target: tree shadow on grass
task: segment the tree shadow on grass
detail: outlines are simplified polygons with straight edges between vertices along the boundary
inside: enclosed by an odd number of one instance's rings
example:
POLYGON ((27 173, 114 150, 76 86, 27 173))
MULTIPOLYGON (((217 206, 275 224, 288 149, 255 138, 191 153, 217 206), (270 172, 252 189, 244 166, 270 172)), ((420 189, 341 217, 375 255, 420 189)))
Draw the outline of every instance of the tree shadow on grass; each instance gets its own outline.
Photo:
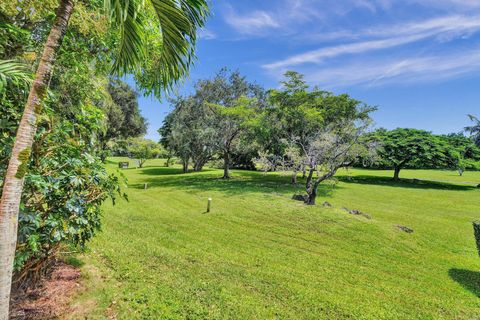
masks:
POLYGON ((471 292, 479 298, 480 298, 480 272, 463 269, 453 268, 449 270, 449 276, 455 281, 459 283, 462 287, 471 292))
POLYGON ((424 180, 410 179, 402 179, 399 181, 394 181, 392 178, 367 175, 361 175, 352 177, 348 176, 338 176, 337 179, 342 182, 347 183, 363 184, 372 185, 379 185, 393 187, 409 188, 420 189, 432 189, 447 190, 464 191, 476 189, 476 187, 474 186, 455 184, 444 182, 424 180))
MULTIPOLYGON (((297 192, 305 193, 303 181, 299 179, 299 183, 295 186, 290 183, 290 177, 279 175, 263 175, 257 172, 245 171, 236 170, 232 172, 232 179, 221 179, 221 173, 217 170, 206 170, 199 173, 178 174, 175 168, 170 171, 165 168, 152 168, 141 171, 149 176, 140 183, 128 185, 132 188, 143 189, 144 183, 148 183, 149 188, 155 187, 168 188, 189 191, 205 191, 210 190, 217 191, 221 191, 227 194, 242 194, 253 193, 276 194, 290 197, 297 192)), ((318 196, 320 197, 330 195, 332 187, 326 184, 320 185, 318 196)))
POLYGON ((176 175, 183 174, 183 172, 182 168, 166 167, 145 167, 141 169, 140 170, 140 174, 145 175, 159 176, 168 175, 176 175))

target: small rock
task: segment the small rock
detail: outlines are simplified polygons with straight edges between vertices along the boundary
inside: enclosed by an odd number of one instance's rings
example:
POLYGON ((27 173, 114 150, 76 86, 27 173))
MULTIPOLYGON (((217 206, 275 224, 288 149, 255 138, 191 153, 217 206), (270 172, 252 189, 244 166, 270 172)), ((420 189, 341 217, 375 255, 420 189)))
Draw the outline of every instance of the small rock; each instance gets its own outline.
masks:
POLYGON ((308 200, 308 196, 307 195, 295 194, 294 194, 292 198, 293 200, 305 202, 308 200))
POLYGON ((414 230, 408 227, 400 225, 396 225, 397 228, 407 233, 413 233, 414 231, 414 230))
POLYGON ((355 209, 351 210, 347 209, 349 208, 343 207, 342 209, 350 214, 355 215, 359 215, 363 216, 368 219, 370 220, 372 218, 369 214, 361 212, 361 211, 355 209))
POLYGON ((332 206, 329 202, 325 201, 323 204, 324 207, 332 207, 332 206))

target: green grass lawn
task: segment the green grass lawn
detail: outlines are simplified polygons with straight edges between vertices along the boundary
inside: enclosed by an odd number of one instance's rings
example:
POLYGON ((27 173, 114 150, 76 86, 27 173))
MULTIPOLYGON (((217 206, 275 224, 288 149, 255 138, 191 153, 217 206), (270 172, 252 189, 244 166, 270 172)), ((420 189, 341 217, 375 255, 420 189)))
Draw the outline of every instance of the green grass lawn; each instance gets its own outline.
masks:
MULTIPOLYGON (((123 170, 129 181, 128 193, 130 201, 119 201, 116 206, 106 204, 102 231, 89 245, 89 252, 83 255, 83 289, 73 302, 81 317, 86 315, 91 319, 115 318, 124 319, 480 319, 480 259, 476 251, 471 221, 480 217, 480 190, 474 186, 480 181, 480 173, 466 172, 463 177, 451 171, 406 170, 400 174, 405 178, 418 178, 420 182, 406 181, 394 183, 389 179, 393 172, 355 169, 339 172, 336 186, 325 184, 321 188, 317 207, 307 206, 290 199, 296 188, 289 184, 290 177, 279 174, 233 171, 233 179, 229 181, 220 180, 221 170, 206 170, 201 173, 181 174, 180 168, 162 168, 160 160, 146 162, 146 168, 123 170), (357 209, 369 214, 373 219, 348 214, 342 207, 357 209), (394 225, 405 225, 415 230, 411 235, 400 230, 394 225), (205 213, 208 196, 213 198, 212 212, 205 213), (322 207, 322 201, 331 202, 332 208, 322 207)), ((117 159, 111 159, 109 166, 115 168, 117 159)))

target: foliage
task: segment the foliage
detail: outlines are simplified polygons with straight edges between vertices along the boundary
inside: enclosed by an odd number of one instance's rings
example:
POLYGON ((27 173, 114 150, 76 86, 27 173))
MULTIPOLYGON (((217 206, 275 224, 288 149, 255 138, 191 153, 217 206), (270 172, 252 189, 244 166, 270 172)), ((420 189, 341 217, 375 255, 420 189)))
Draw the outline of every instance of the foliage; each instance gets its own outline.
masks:
POLYGON ((140 113, 137 98, 137 93, 125 82, 118 80, 111 80, 108 86, 108 91, 114 104, 119 107, 121 114, 121 119, 109 119, 108 123, 106 136, 110 138, 121 138, 126 139, 132 137, 137 137, 145 134, 147 129, 147 121, 140 113), (107 131, 111 129, 111 133, 107 131))
MULTIPOLYGON (((65 245, 82 246, 93 236, 100 226, 101 204, 109 197, 113 199, 119 194, 119 179, 113 175, 109 175, 97 157, 98 151, 97 146, 99 134, 103 129, 104 112, 92 106, 105 98, 105 86, 110 59, 106 53, 106 35, 97 34, 101 26, 94 13, 99 7, 93 4, 89 7, 78 2, 76 13, 57 58, 54 75, 51 80, 46 101, 42 102, 37 109, 39 116, 37 123, 38 128, 33 147, 21 151, 22 163, 17 172, 19 176, 26 176, 20 207, 15 268, 17 285, 28 285, 44 270, 59 247, 65 245), (26 157, 27 151, 31 151, 31 160, 26 157)), ((49 31, 53 9, 58 5, 58 1, 15 1, 14 14, 4 14, 5 5, 0 8, 0 58, 16 61, 14 67, 6 70, 26 75, 6 82, 7 88, 0 96, 0 185, 2 185, 15 135, 29 89, 25 85, 37 64, 45 38, 49 31)), ((6 66, 13 64, 9 62, 1 65, 6 66)))
POLYGON ((366 105, 345 94, 336 95, 332 93, 309 87, 301 74, 291 71, 287 71, 281 89, 273 89, 268 92, 268 104, 254 120, 254 132, 258 145, 263 147, 262 156, 259 160, 267 170, 279 168, 292 172, 292 183, 297 184, 297 172, 309 172, 306 184, 306 188, 308 195, 307 204, 314 204, 318 187, 321 182, 332 177, 339 168, 350 165, 362 154, 367 155, 373 145, 366 143, 362 144, 359 140, 370 121, 369 114, 376 109, 366 105), (314 172, 318 173, 317 178, 313 179, 314 172))
MULTIPOLYGON (((226 69, 221 69, 213 78, 201 80, 196 83, 194 94, 186 97, 178 97, 170 101, 174 109, 165 119, 163 125, 159 130, 162 145, 180 158, 183 163, 185 173, 188 169, 188 164, 191 158, 194 164, 194 171, 200 171, 206 162, 216 157, 222 157, 225 169, 233 165, 239 167, 252 168, 252 160, 256 155, 256 151, 252 146, 252 139, 247 139, 246 134, 250 129, 251 123, 244 123, 252 114, 253 110, 265 103, 265 98, 263 89, 257 85, 250 83, 238 72, 231 72, 226 69)), ((228 177, 228 168, 223 175, 228 177)))
POLYGON ((186 75, 193 60, 197 29, 203 26, 206 18, 209 13, 207 2, 203 0, 191 0, 173 1, 151 0, 147 2, 140 0, 123 1, 119 0, 105 0, 105 9, 108 14, 112 27, 118 30, 119 39, 117 45, 118 49, 113 67, 113 72, 121 76, 126 74, 133 73, 138 83, 149 92, 159 96, 162 90, 171 86, 186 75), (157 36, 161 30, 161 37, 157 36))
POLYGON ((469 119, 473 122, 474 122, 474 125, 465 127, 465 131, 466 131, 471 134, 471 137, 476 145, 476 146, 480 147, 480 120, 476 117, 472 115, 469 115, 469 119))
POLYGON ((266 152, 279 155, 285 153, 285 149, 291 147, 290 142, 295 140, 298 148, 302 145, 306 145, 311 136, 320 128, 325 128, 345 121, 368 120, 370 113, 377 109, 352 98, 346 94, 335 95, 331 92, 323 91, 316 87, 310 88, 304 79, 303 75, 292 71, 287 71, 281 89, 272 89, 268 91, 268 104, 259 118, 255 133, 255 137, 266 152))
POLYGON ((25 65, 9 60, 0 60, 0 95, 4 94, 4 90, 5 91, 8 84, 16 86, 20 86, 27 87, 31 82, 31 77, 25 65))
POLYGON ((450 133, 452 134, 443 135, 439 136, 448 144, 448 149, 451 154, 455 157, 454 161, 455 163, 454 165, 461 176, 465 170, 477 170, 477 165, 480 159, 480 149, 470 137, 466 137, 463 133, 450 133))
POLYGON ((128 150, 130 157, 134 158, 134 159, 138 160, 138 164, 141 169, 145 163, 149 159, 156 158, 161 155, 165 155, 165 151, 161 147, 159 144, 151 140, 142 138, 137 138, 133 139, 128 139, 128 150))
POLYGON ((226 179, 230 178, 229 171, 232 155, 234 150, 239 148, 242 134, 245 134, 249 127, 250 121, 255 117, 255 113, 257 101, 256 99, 242 96, 235 101, 233 105, 228 106, 217 104, 209 104, 215 118, 215 136, 214 143, 215 149, 222 155, 224 162, 224 173, 223 178, 226 179))
POLYGON ((398 181, 400 170, 408 166, 426 168, 449 168, 456 167, 460 155, 457 150, 450 148, 445 139, 440 136, 433 135, 432 133, 422 130, 402 128, 389 131, 384 129, 380 129, 370 134, 367 139, 371 141, 377 141, 380 145, 378 152, 381 159, 381 165, 387 167, 395 169, 394 178, 398 181))
POLYGON ((112 151, 114 155, 126 155, 127 153, 120 150, 111 150, 114 146, 121 146, 121 143, 117 145, 116 141, 126 140, 125 139, 138 137, 145 134, 147 129, 147 122, 140 112, 137 99, 137 93, 126 83, 120 80, 110 80, 105 93, 104 99, 98 103, 105 114, 105 127, 103 133, 100 137, 101 157, 103 161, 112 151))
MULTIPOLYGON (((16 280, 24 286, 27 282, 21 283, 26 277, 34 279, 41 268, 58 249, 61 244, 69 244, 75 246, 83 246, 95 233, 100 227, 101 204, 109 197, 114 201, 120 190, 119 178, 107 173, 100 160, 94 155, 95 133, 100 130, 103 117, 101 110, 85 106, 74 121, 62 120, 55 116, 51 109, 46 109, 46 115, 42 118, 32 151, 32 160, 25 162, 29 167, 25 177, 25 186, 19 218, 18 238, 15 262, 16 280)), ((5 164, 0 168, 2 177, 6 168, 5 164)), ((5 134, 1 140, 2 144, 9 138, 5 134)), ((8 153, 3 153, 2 160, 8 159, 8 153)))
POLYGON ((214 120, 212 112, 209 110, 207 105, 200 103, 193 97, 178 97, 170 101, 174 109, 165 119, 162 128, 158 130, 162 137, 161 140, 162 144, 180 158, 184 164, 185 171, 188 171, 188 162, 192 159, 195 171, 201 171, 206 162, 212 158, 214 150, 213 141, 216 135, 215 129, 213 128, 214 120))

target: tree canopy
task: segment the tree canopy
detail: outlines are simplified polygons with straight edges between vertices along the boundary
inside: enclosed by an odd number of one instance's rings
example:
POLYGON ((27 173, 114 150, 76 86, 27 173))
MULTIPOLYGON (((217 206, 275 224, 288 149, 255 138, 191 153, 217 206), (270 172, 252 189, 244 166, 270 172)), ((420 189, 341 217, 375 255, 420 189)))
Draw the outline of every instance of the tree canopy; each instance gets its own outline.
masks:
POLYGON ((259 86, 250 82, 237 71, 233 72, 223 68, 213 78, 200 80, 195 85, 195 93, 186 97, 179 97, 170 100, 174 109, 165 119, 163 125, 159 130, 161 141, 165 148, 172 150, 182 160, 185 172, 191 159, 194 164, 194 170, 199 171, 206 162, 217 156, 222 157, 225 178, 229 177, 229 169, 234 159, 238 159, 247 154, 241 162, 249 162, 256 155, 249 155, 249 150, 242 142, 248 128, 244 122, 250 117, 252 110, 260 109, 265 102, 265 94, 263 89, 259 86))
POLYGON ((401 169, 411 165, 420 166, 424 168, 438 168, 453 167, 458 159, 458 153, 448 148, 450 147, 442 137, 434 135, 428 131, 415 129, 401 128, 391 130, 380 129, 369 135, 369 138, 379 142, 380 146, 378 152, 381 159, 381 165, 394 169, 394 179, 398 180, 401 169))

